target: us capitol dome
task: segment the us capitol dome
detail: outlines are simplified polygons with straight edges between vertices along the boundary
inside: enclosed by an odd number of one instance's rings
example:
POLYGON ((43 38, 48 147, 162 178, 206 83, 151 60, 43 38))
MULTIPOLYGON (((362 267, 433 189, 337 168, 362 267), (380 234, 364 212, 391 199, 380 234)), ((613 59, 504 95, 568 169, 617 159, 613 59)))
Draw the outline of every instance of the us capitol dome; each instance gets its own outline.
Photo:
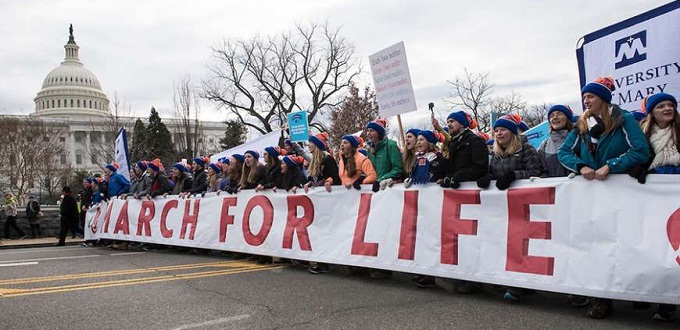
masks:
POLYGON ((42 84, 42 88, 34 98, 35 106, 35 115, 43 117, 107 116, 109 107, 109 100, 102 90, 101 85, 95 74, 84 66, 79 59, 79 47, 74 40, 73 27, 69 26, 69 41, 64 45, 65 51, 65 59, 58 67, 49 72, 42 84))

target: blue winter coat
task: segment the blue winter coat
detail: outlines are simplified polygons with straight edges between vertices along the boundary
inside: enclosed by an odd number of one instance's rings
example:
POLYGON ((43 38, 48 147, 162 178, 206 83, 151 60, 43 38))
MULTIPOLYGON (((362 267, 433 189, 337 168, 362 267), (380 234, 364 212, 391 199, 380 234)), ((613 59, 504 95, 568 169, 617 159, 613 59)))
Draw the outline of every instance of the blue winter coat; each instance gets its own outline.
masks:
POLYGON ((108 197, 114 197, 124 193, 128 193, 130 188, 130 182, 124 177, 121 174, 114 172, 110 177, 108 184, 108 197))
POLYGON ((571 171, 578 173, 581 166, 588 166, 595 171, 605 165, 609 165, 610 173, 626 173, 632 166, 646 163, 650 154, 649 146, 646 137, 631 114, 615 105, 612 110, 612 118, 614 122, 614 129, 600 137, 594 153, 589 152, 590 138, 588 133, 581 135, 577 128, 571 131, 558 151, 558 158, 561 164, 571 171))

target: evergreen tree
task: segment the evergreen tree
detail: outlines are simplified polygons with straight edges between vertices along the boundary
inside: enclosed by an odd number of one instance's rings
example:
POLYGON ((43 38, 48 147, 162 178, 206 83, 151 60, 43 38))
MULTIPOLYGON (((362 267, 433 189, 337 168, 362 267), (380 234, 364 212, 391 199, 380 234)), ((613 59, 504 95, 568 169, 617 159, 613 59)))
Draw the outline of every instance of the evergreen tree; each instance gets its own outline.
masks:
POLYGON ((132 141, 130 150, 131 162, 135 162, 140 160, 145 159, 146 143, 146 127, 141 119, 137 119, 135 123, 132 137, 132 141))
POLYGON ((150 159, 159 158, 165 166, 169 167, 176 161, 174 158, 175 152, 172 144, 171 133, 161 119, 156 109, 152 107, 149 119, 149 123, 146 129, 146 137, 145 158, 150 159))
POLYGON ((235 147, 244 143, 245 141, 247 130, 245 126, 239 121, 230 120, 225 122, 226 126, 225 136, 219 140, 220 146, 223 150, 226 150, 235 147))

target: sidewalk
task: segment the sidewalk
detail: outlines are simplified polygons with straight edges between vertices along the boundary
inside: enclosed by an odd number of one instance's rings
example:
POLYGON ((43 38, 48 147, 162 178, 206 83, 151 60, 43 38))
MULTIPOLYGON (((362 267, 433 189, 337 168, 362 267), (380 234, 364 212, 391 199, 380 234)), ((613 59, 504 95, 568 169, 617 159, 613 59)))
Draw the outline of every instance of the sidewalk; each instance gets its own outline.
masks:
MULTIPOLYGON (((14 249, 21 248, 38 247, 42 247, 53 246, 58 243, 58 239, 55 237, 46 237, 42 238, 38 238, 32 239, 28 238, 24 239, 14 239, 8 240, 4 239, 0 240, 0 249, 14 249)), ((71 238, 71 236, 67 236, 65 243, 67 245, 77 245, 85 241, 81 238, 71 238)))

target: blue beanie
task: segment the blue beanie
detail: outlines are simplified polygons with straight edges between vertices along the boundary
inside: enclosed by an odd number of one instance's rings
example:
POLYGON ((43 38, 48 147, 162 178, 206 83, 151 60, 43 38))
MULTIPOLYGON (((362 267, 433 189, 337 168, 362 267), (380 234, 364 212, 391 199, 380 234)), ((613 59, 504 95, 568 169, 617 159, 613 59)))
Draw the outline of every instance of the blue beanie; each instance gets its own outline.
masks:
POLYGON ((340 139, 348 141, 354 148, 358 148, 360 142, 358 138, 353 135, 345 135, 340 139))
POLYGON ((117 167, 113 164, 108 164, 104 167, 106 168, 110 170, 110 171, 115 173, 117 171, 117 167))
POLYGON ((499 118, 496 121, 493 125, 494 130, 497 127, 501 127, 505 128, 509 130, 514 134, 518 134, 518 123, 510 116, 506 115, 499 118))
MULTIPOLYGON (((282 154, 281 150, 278 146, 274 147, 275 146, 269 146, 264 149, 271 157, 276 158, 280 155, 282 154)), ((284 153, 285 155, 285 150, 284 153)))
POLYGON ((204 167, 205 165, 205 161, 204 159, 200 157, 197 157, 193 159, 194 163, 198 164, 199 166, 204 167))
POLYGON ((650 96, 647 99, 645 110, 646 110, 647 114, 650 114, 653 110, 660 102, 665 101, 671 101, 677 109, 677 101, 675 97, 669 94, 665 93, 658 93, 650 96))
POLYGON ((423 130, 419 132, 421 133, 417 135, 419 136, 423 136, 427 142, 433 143, 437 143, 437 140, 434 135, 434 132, 426 129, 423 130))
POLYGON ((613 78, 609 77, 600 77, 595 79, 595 81, 587 84, 582 88, 582 95, 586 93, 591 93, 597 96, 603 100, 608 104, 611 104, 612 97, 612 93, 615 89, 613 78))
POLYGON ((219 159, 218 162, 225 164, 230 164, 230 159, 227 157, 223 157, 219 159))
POLYGON ((523 132, 528 131, 530 128, 525 122, 521 121, 520 122, 518 125, 518 129, 522 131, 523 132))
POLYGON ((298 163, 298 159, 297 161, 294 156, 286 156, 284 157, 283 158, 283 162, 285 162, 287 166, 292 167, 296 167, 300 165, 300 163, 298 163))
POLYGON ((366 125, 366 129, 372 129, 376 131, 381 137, 385 135, 385 126, 384 126, 380 123, 377 121, 371 121, 366 125))
POLYGON ((552 113, 557 111, 562 113, 566 116, 569 121, 573 122, 574 120, 573 112, 568 106, 564 105, 554 105, 549 108, 547 115, 548 119, 550 118, 551 113, 552 113))
POLYGON ((234 154, 231 156, 242 164, 244 163, 244 156, 240 154, 234 154))
POLYGON ((258 152, 253 150, 248 150, 243 154, 249 154, 258 161, 259 161, 260 156, 258 152))
POLYGON ((458 111, 456 112, 452 112, 447 118, 447 122, 449 119, 453 119, 459 123, 465 128, 469 127, 470 123, 467 118, 466 113, 463 111, 458 111))
POLYGON ((138 161, 136 164, 136 166, 140 168, 143 172, 144 171, 147 169, 147 163, 143 161, 138 161))
POLYGON ((147 166, 155 172, 159 172, 160 171, 160 167, 155 164, 156 163, 150 162, 149 162, 147 166))
POLYGON ((406 133, 407 134, 411 133, 413 135, 417 137, 420 133, 421 130, 417 128, 413 128, 409 129, 406 133))
POLYGON ((308 138, 308 141, 312 143, 321 150, 324 151, 328 150, 327 149, 325 142, 316 136, 313 135, 308 138))
POLYGON ((366 157, 368 157, 368 150, 363 148, 359 149, 357 151, 366 157))
POLYGON ((186 166, 184 164, 180 163, 177 163, 173 165, 173 168, 175 168, 179 170, 181 172, 188 172, 188 170, 186 166))
POLYGON ((217 173, 221 173, 222 170, 220 165, 216 163, 211 163, 209 166, 213 171, 217 173))

